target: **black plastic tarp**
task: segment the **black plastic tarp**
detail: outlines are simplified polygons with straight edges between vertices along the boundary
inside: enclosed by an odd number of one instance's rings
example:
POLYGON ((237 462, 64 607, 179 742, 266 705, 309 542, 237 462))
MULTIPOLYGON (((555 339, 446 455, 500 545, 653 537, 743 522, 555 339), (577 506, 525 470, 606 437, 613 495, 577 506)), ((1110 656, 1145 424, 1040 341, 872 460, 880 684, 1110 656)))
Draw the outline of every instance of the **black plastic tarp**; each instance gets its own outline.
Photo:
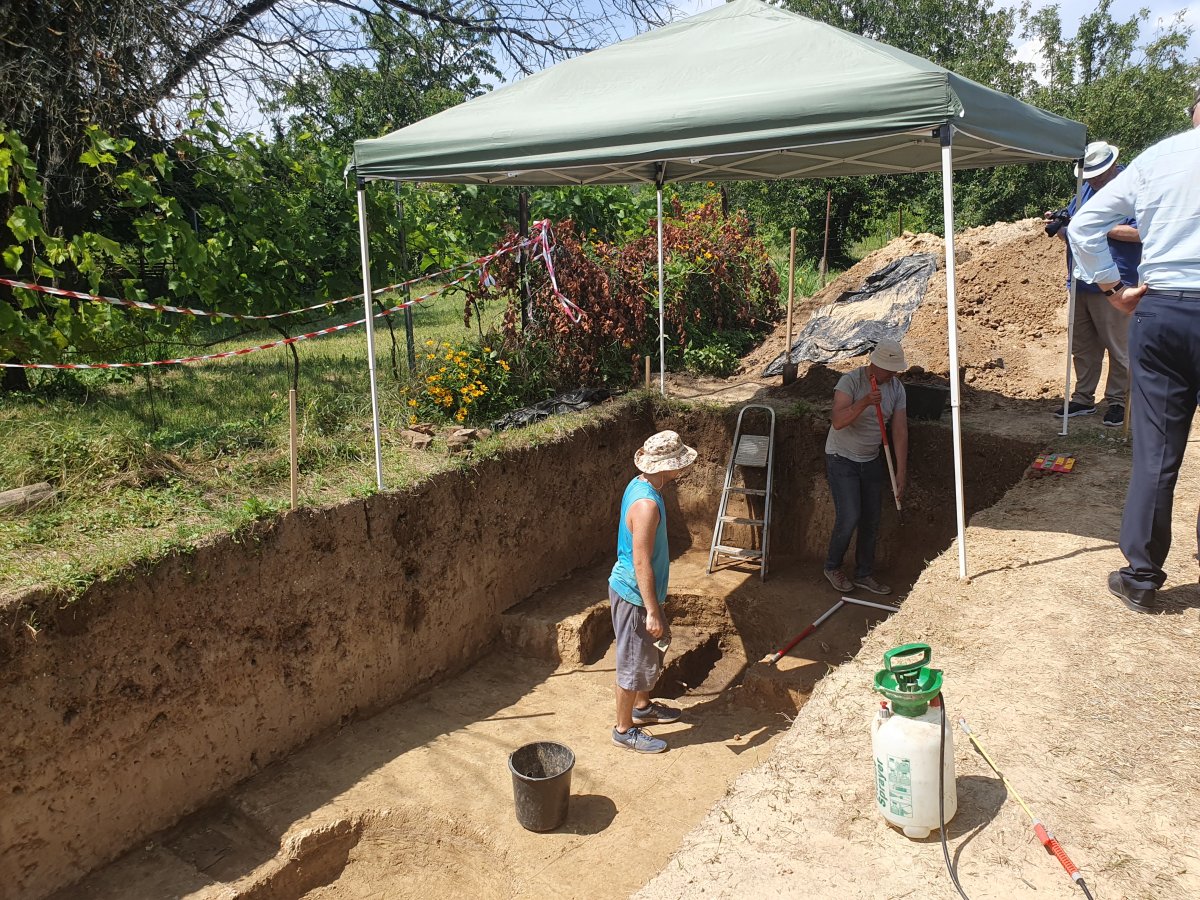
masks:
POLYGON ((559 395, 531 406, 512 411, 492 423, 491 427, 496 431, 525 426, 557 414, 582 410, 608 399, 610 395, 606 389, 580 388, 559 395))
MULTIPOLYGON (((845 292, 811 318, 792 343, 789 356, 791 362, 810 361, 824 363, 868 353, 881 339, 901 341, 925 295, 929 281, 936 269, 936 258, 930 254, 914 254, 903 257, 872 273, 858 289, 845 292)), ((786 355, 782 353, 764 369, 762 377, 770 377, 782 373, 786 355)))

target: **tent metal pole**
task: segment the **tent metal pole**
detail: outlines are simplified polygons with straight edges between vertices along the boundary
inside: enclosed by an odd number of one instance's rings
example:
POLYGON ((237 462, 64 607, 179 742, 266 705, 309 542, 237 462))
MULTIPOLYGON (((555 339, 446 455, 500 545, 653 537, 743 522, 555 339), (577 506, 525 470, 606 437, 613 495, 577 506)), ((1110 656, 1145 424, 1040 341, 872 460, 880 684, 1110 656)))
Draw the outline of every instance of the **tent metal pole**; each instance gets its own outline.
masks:
POLYGON ((954 234, 953 174, 952 163, 952 126, 947 124, 940 127, 946 269, 947 314, 953 445, 959 573, 960 578, 967 578, 965 534, 965 510, 962 459, 961 415, 961 394, 959 376, 956 300, 956 280, 954 234))
POLYGON ((377 490, 383 491, 383 481, 380 420, 378 398, 373 318, 373 297, 370 270, 370 259, 366 197, 366 182, 360 179, 357 186, 357 206, 358 212, 365 322, 367 341, 368 365, 372 408, 374 448, 377 490))
POLYGON ((660 380, 660 390, 662 395, 666 397, 665 382, 665 330, 664 307, 664 263, 663 240, 663 193, 661 179, 657 187, 657 253, 659 328, 660 380))
MULTIPOLYGON (((1067 253, 1069 264, 1069 278, 1067 322, 1067 337, 1064 390, 1061 436, 1066 436, 1068 432, 1069 405, 1070 401, 1073 357, 1074 319, 1077 296, 1077 282, 1075 277, 1073 261, 1068 238, 1067 243, 1067 253)), ((1081 204, 1083 160, 1077 160, 1077 177, 1075 209, 1078 213, 1081 204)))

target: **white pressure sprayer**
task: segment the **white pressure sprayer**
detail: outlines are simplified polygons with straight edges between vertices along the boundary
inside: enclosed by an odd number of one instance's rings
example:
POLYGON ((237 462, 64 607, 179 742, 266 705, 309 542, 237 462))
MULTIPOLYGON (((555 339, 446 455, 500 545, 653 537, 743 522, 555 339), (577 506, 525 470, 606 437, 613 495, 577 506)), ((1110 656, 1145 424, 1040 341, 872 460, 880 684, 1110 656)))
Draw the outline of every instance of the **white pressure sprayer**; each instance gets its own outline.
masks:
POLYGON ((941 709, 942 671, 927 667, 932 658, 930 645, 911 642, 884 653, 884 668, 875 674, 874 689, 889 700, 876 714, 872 727, 877 807, 884 818, 911 838, 925 838, 944 821, 949 822, 958 810, 954 768, 953 731, 941 709), (939 810, 939 777, 944 787, 944 806, 939 810), (944 766, 939 775, 939 758, 944 766))

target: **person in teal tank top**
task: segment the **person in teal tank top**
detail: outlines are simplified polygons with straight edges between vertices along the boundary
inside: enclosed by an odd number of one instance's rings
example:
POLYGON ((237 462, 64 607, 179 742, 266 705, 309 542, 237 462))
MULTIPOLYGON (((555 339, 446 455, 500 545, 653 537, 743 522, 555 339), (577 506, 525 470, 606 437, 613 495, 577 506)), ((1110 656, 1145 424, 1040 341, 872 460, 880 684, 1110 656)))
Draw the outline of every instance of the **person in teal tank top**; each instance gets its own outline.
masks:
POLYGON ((634 465, 642 472, 628 483, 623 496, 618 530, 617 559, 609 579, 609 595, 617 653, 616 718, 611 738, 617 746, 648 754, 666 751, 666 742, 650 735, 642 726, 678 721, 681 712, 651 701, 649 693, 659 677, 670 632, 662 610, 667 594, 669 567, 666 514, 662 491, 696 461, 697 451, 685 445, 674 431, 662 431, 650 437, 634 456, 634 465))

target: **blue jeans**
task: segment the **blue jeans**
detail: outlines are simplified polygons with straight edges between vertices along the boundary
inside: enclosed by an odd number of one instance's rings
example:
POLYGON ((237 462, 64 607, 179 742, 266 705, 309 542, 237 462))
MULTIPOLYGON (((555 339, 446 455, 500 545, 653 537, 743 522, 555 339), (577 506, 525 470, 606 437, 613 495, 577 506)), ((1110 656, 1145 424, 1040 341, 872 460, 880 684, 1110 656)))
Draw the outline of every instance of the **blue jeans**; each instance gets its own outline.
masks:
POLYGON ((859 463, 835 454, 827 454, 827 474, 835 509, 835 523, 825 564, 826 571, 840 568, 851 539, 857 531, 855 578, 861 578, 873 574, 875 547, 881 515, 881 505, 885 474, 882 454, 867 463, 859 463))
MULTIPOLYGON (((1129 338, 1132 387, 1131 421, 1133 437, 1133 463, 1120 534, 1120 546, 1129 564, 1120 571, 1125 585, 1139 589, 1161 589, 1166 577, 1163 568, 1171 543, 1173 496, 1200 390, 1200 290, 1183 297, 1157 292, 1152 288, 1145 294, 1132 315, 1129 338)), ((1200 522, 1198 518, 1197 539, 1200 544, 1200 522)))

